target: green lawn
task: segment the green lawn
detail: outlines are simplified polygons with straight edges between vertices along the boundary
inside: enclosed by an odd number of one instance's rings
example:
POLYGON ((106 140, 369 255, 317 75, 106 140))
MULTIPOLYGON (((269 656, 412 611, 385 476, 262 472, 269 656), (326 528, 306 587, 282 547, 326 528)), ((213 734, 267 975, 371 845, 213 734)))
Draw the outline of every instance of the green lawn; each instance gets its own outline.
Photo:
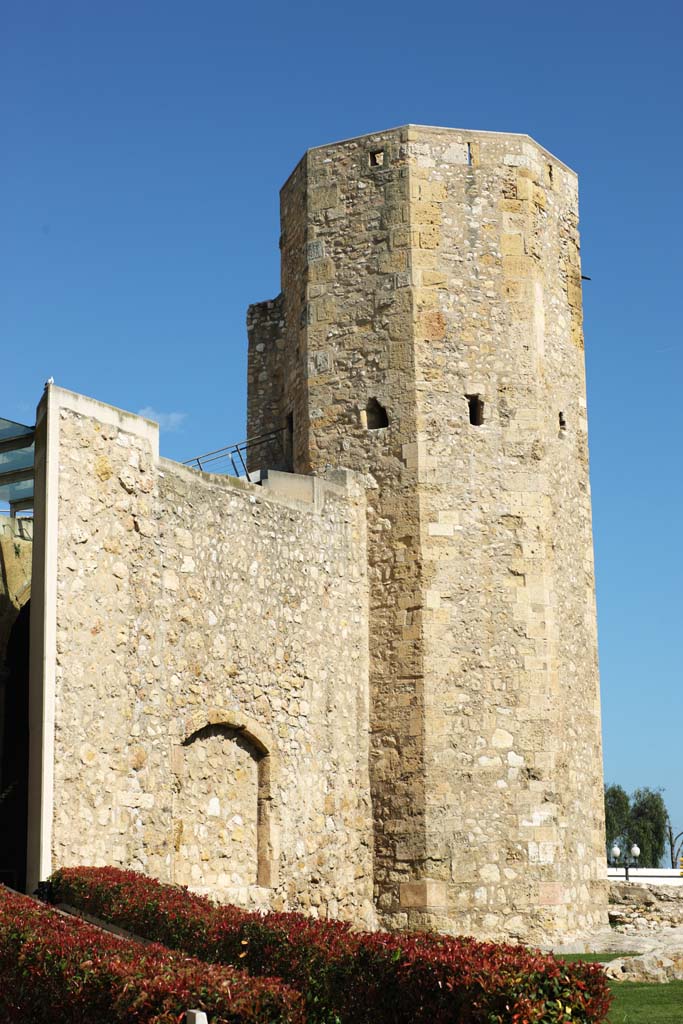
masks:
POLYGON ((636 953, 586 953, 582 954, 555 954, 558 958, 570 962, 575 962, 579 961, 588 962, 606 962, 626 956, 634 956, 639 955, 636 953))
POLYGON ((614 995, 614 1000, 609 1018, 609 1024, 683 1024, 683 980, 664 984, 652 984, 629 982, 611 982, 610 987, 614 995))
MULTIPOLYGON (((683 1024, 683 981, 664 984, 654 984, 627 982, 609 982, 614 998, 608 1024, 683 1024)), ((593 953, 593 954, 564 954, 559 958, 574 962, 579 960, 593 962, 613 960, 624 954, 593 953)))

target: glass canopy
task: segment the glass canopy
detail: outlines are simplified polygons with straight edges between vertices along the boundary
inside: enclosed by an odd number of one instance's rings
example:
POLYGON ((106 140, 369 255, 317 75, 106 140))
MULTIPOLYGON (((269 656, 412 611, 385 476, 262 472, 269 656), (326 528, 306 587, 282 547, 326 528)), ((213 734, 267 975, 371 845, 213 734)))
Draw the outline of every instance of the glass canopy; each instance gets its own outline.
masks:
POLYGON ((34 428, 0 417, 0 506, 9 504, 10 512, 26 510, 32 508, 34 487, 34 428))

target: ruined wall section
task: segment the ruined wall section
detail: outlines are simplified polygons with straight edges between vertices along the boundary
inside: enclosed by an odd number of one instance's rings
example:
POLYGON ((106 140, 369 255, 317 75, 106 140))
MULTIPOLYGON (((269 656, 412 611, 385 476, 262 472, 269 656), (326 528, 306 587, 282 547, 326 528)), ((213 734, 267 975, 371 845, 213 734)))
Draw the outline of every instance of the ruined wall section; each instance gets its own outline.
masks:
POLYGON ((281 190, 281 294, 276 299, 251 305, 248 310, 247 323, 249 345, 247 419, 249 436, 273 429, 282 430, 282 445, 270 445, 263 451, 250 453, 248 468, 284 468, 307 474, 311 467, 308 449, 309 412, 306 385, 308 364, 307 331, 309 320, 316 320, 316 309, 307 302, 309 287, 315 293, 315 270, 310 271, 310 261, 315 260, 316 242, 309 244, 309 226, 306 214, 307 204, 308 163, 305 157, 296 167, 281 190))
POLYGON ((62 407, 59 428, 56 703, 53 864, 108 863, 141 870, 247 906, 266 906, 372 923, 370 806, 368 777, 367 602, 364 493, 349 474, 315 484, 307 501, 226 478, 205 475, 154 457, 145 437, 62 407))
POLYGON ((247 420, 247 439, 257 438, 275 431, 279 432, 277 437, 250 447, 247 453, 247 465, 250 472, 260 469, 291 469, 292 455, 292 439, 288 429, 284 398, 285 392, 285 375, 289 373, 289 365, 283 295, 275 299, 250 306, 247 313, 248 353, 247 387, 248 391, 247 420))
POLYGON ((28 517, 9 517, 0 516, 0 671, 5 658, 8 638, 19 611, 30 598, 31 586, 33 520, 28 517))
POLYGON ((310 415, 307 382, 309 360, 307 328, 309 320, 317 314, 307 306, 308 268, 310 233, 305 211, 307 207, 308 165, 305 157, 296 167, 283 187, 280 195, 281 217, 281 285, 283 297, 285 322, 285 361, 283 379, 283 401, 282 412, 291 448, 292 467, 296 473, 309 473, 311 469, 309 450, 310 415))
POLYGON ((431 912, 415 920, 449 930, 455 913, 459 928, 495 936, 535 937, 586 930, 602 919, 604 859, 599 693, 586 432, 576 175, 526 137, 417 128, 410 130, 411 219, 418 229, 414 258, 419 427, 417 435, 424 571, 425 716, 427 743, 428 842, 431 876, 439 883, 431 912))

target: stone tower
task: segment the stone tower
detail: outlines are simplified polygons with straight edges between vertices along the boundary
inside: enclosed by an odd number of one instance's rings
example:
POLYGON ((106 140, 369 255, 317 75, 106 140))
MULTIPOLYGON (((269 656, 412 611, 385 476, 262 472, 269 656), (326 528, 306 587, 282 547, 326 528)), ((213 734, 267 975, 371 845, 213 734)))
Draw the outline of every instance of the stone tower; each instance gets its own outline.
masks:
POLYGON ((527 136, 409 126, 309 150, 287 181, 281 193, 282 294, 249 310, 249 436, 279 428, 281 438, 253 462, 315 475, 331 465, 367 474, 370 589, 371 785, 373 807, 375 901, 382 925, 529 938, 580 931, 603 919, 605 870, 599 694, 588 460, 576 174, 527 136))

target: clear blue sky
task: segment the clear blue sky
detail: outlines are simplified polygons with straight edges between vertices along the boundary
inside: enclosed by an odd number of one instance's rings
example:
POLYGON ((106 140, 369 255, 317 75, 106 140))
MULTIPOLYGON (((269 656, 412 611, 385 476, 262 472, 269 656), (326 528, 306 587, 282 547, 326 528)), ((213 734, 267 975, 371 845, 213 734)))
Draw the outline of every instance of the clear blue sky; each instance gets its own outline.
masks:
POLYGON ((1 221, 0 265, 1 415, 31 423, 44 379, 133 411, 154 410, 162 423, 162 453, 180 460, 243 437, 245 430, 245 312, 247 304, 278 293, 278 189, 305 148, 407 122, 529 133, 580 174, 585 301, 590 431, 603 695, 606 778, 624 785, 662 787, 678 828, 683 828, 681 637, 682 373, 680 300, 682 275, 681 8, 672 2, 530 3, 385 2, 301 3, 143 0, 94 3, 90 0, 6 0, 0 13, 1 221))

